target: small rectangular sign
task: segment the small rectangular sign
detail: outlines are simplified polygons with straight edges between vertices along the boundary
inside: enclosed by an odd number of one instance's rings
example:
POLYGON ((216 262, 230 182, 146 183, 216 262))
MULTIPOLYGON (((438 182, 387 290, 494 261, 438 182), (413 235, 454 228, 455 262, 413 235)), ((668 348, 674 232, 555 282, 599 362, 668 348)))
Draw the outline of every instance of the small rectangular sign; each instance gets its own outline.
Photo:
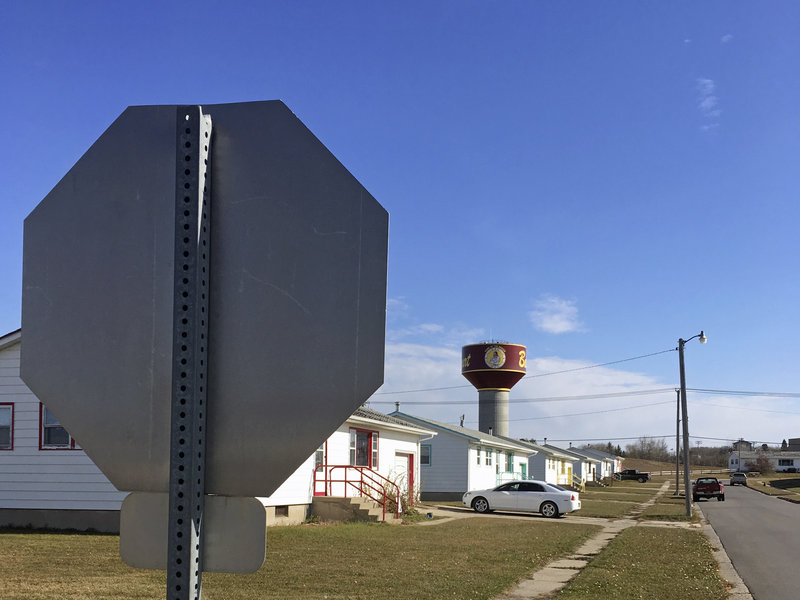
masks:
MULTIPOLYGON (((254 497, 234 497, 206 495, 205 500, 202 537, 203 541, 202 571, 206 572, 251 573, 257 571, 264 563, 266 547, 266 512, 262 503, 254 497)), ((167 493, 134 492, 127 496, 122 506, 120 518, 120 554, 124 562, 132 567, 148 569, 167 569, 167 539, 169 507, 169 497, 167 493)))

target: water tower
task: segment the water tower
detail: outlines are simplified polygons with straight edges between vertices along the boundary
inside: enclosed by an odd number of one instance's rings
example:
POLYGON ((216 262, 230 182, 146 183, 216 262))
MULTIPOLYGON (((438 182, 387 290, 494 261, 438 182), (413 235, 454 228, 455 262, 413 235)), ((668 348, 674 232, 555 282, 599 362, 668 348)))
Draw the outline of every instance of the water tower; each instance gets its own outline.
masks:
POLYGON ((526 346, 502 342, 486 342, 462 347, 462 375, 479 391, 479 431, 508 437, 508 410, 510 389, 526 374, 526 346))

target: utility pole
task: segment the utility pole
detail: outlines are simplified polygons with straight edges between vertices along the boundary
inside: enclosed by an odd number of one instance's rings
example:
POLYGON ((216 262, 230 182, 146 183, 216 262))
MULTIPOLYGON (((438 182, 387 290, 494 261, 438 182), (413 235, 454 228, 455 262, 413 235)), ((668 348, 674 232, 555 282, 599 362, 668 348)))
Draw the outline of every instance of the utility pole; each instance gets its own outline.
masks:
POLYGON ((684 355, 684 349, 685 343, 695 338, 699 338, 699 343, 706 343, 707 339, 702 330, 701 333, 691 337, 687 340, 679 339, 678 342, 680 378, 680 385, 681 405, 683 421, 683 448, 684 470, 684 485, 686 514, 687 518, 692 516, 692 509, 690 489, 689 443, 688 415, 687 406, 684 355))
POLYGON ((677 398, 676 405, 676 432, 675 455, 675 487, 674 496, 679 496, 679 463, 680 441, 680 424, 681 420, 680 413, 680 399, 681 401, 680 389, 676 389, 677 398))

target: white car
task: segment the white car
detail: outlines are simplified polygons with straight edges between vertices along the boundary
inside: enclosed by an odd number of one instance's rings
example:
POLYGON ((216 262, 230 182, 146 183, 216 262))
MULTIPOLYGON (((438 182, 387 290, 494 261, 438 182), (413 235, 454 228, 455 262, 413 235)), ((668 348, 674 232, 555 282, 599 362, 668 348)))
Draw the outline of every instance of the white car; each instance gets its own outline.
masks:
POLYGON ((567 490, 559 486, 541 481, 523 480, 504 483, 494 489, 470 491, 465 493, 462 498, 462 504, 466 507, 471 508, 480 513, 486 513, 495 510, 503 510, 525 512, 537 512, 546 517, 554 518, 581 508, 581 504, 578 493, 567 490))

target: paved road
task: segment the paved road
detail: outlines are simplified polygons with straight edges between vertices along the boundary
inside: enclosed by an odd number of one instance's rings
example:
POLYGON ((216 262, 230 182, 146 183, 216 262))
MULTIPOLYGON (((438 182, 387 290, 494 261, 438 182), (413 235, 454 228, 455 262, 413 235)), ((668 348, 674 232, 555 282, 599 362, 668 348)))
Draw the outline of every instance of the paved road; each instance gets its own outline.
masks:
POLYGON ((719 537, 735 568, 750 590, 755 600, 798 600, 797 580, 798 558, 800 554, 800 505, 780 500, 741 486, 725 486, 726 502, 700 501, 699 506, 719 537))

